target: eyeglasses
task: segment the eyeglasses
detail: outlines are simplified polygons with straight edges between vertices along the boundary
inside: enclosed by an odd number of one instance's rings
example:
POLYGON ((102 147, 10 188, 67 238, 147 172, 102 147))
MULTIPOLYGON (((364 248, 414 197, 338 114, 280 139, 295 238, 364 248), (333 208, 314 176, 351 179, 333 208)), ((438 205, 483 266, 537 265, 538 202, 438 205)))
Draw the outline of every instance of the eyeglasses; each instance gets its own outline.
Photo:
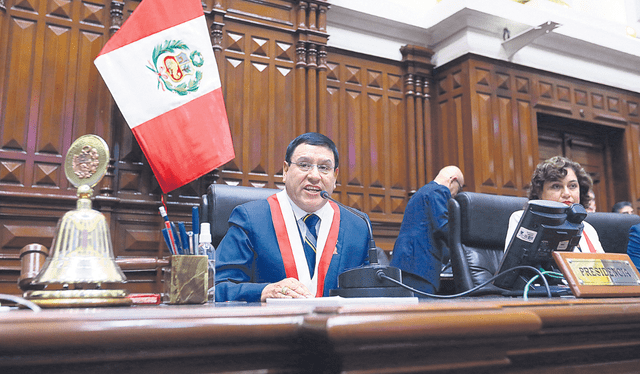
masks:
POLYGON ((463 187, 460 183, 457 178, 453 180, 458 184, 459 187, 458 192, 458 193, 463 192, 463 187))
POLYGON ((297 166, 300 170, 304 172, 308 172, 312 170, 314 166, 316 166, 319 172, 323 174, 329 174, 334 169, 331 165, 321 164, 314 164, 307 162, 291 162, 290 165, 292 164, 297 166))

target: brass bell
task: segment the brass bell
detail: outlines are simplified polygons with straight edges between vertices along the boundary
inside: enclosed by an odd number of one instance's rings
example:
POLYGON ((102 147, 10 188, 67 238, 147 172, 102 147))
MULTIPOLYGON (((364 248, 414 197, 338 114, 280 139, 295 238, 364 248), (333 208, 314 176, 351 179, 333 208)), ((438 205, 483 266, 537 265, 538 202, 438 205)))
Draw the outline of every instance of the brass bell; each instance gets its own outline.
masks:
POLYGON ((51 254, 46 260, 40 272, 31 283, 36 288, 57 284, 59 289, 27 291, 26 298, 41 306, 48 307, 131 305, 125 290, 102 289, 102 284, 117 283, 124 283, 126 278, 115 261, 108 224, 103 214, 92 209, 91 199, 93 192, 92 187, 96 185, 106 171, 109 158, 109 151, 106 142, 96 135, 86 135, 77 139, 68 151, 65 161, 65 173, 70 182, 77 187, 78 199, 76 209, 66 213, 58 223, 51 249, 51 254))

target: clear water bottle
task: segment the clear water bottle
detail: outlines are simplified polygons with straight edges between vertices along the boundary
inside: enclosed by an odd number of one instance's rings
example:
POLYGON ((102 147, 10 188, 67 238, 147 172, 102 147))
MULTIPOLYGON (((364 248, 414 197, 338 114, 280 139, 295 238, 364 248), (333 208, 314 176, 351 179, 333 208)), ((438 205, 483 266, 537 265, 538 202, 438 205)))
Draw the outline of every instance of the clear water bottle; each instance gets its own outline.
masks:
POLYGON ((206 255, 208 258, 208 302, 215 302, 215 248, 211 243, 212 237, 211 239, 210 225, 208 222, 201 223, 198 250, 197 255, 206 255))

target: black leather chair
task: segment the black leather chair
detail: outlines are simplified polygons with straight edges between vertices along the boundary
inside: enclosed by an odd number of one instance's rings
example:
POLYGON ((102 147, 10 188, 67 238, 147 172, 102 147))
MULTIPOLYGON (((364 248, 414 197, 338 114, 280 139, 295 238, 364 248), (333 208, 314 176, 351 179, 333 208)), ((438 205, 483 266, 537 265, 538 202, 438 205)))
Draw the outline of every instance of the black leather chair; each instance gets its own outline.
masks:
MULTIPOLYGON (((527 201, 525 197, 502 196, 469 192, 462 192, 448 202, 449 220, 449 236, 450 254, 456 292, 466 291, 486 281, 495 274, 502 258, 509 219, 513 212, 524 208, 527 201)), ((500 291, 489 284, 483 291, 490 293, 500 291)))
POLYGON ((216 248, 226 233, 229 227, 228 220, 233 209, 237 206, 253 200, 265 199, 281 190, 277 189, 257 188, 252 187, 236 186, 232 186, 224 184, 211 184, 208 188, 206 194, 201 197, 200 218, 201 222, 209 222, 212 236, 212 244, 216 248))
MULTIPOLYGON (((449 233, 450 251, 455 287, 457 292, 466 291, 484 282, 493 276, 498 269, 503 254, 509 218, 514 211, 523 209, 528 200, 523 197, 500 196, 480 193, 464 192, 457 195, 455 199, 450 199, 448 204, 449 214, 449 233)), ((618 253, 626 253, 629 229, 633 225, 640 222, 640 216, 614 213, 589 213, 586 219, 597 231, 601 243, 605 252, 618 253)), ((489 285, 481 293, 500 293, 499 289, 489 285)))
POLYGON ((596 230, 601 244, 605 252, 616 253, 622 253, 626 254, 630 227, 640 222, 640 216, 633 214, 607 213, 594 212, 587 215, 586 221, 590 223, 596 230))

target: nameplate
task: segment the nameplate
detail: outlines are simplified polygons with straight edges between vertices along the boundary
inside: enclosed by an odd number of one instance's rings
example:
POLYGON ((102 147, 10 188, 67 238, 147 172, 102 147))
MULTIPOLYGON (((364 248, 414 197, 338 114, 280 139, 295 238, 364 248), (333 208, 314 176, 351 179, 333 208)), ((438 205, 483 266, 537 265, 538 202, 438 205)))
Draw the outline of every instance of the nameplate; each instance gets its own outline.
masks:
POLYGON ((573 293, 577 297, 615 297, 640 296, 640 274, 627 254, 607 253, 585 253, 563 252, 553 252, 553 256, 558 266, 561 270, 573 293))

